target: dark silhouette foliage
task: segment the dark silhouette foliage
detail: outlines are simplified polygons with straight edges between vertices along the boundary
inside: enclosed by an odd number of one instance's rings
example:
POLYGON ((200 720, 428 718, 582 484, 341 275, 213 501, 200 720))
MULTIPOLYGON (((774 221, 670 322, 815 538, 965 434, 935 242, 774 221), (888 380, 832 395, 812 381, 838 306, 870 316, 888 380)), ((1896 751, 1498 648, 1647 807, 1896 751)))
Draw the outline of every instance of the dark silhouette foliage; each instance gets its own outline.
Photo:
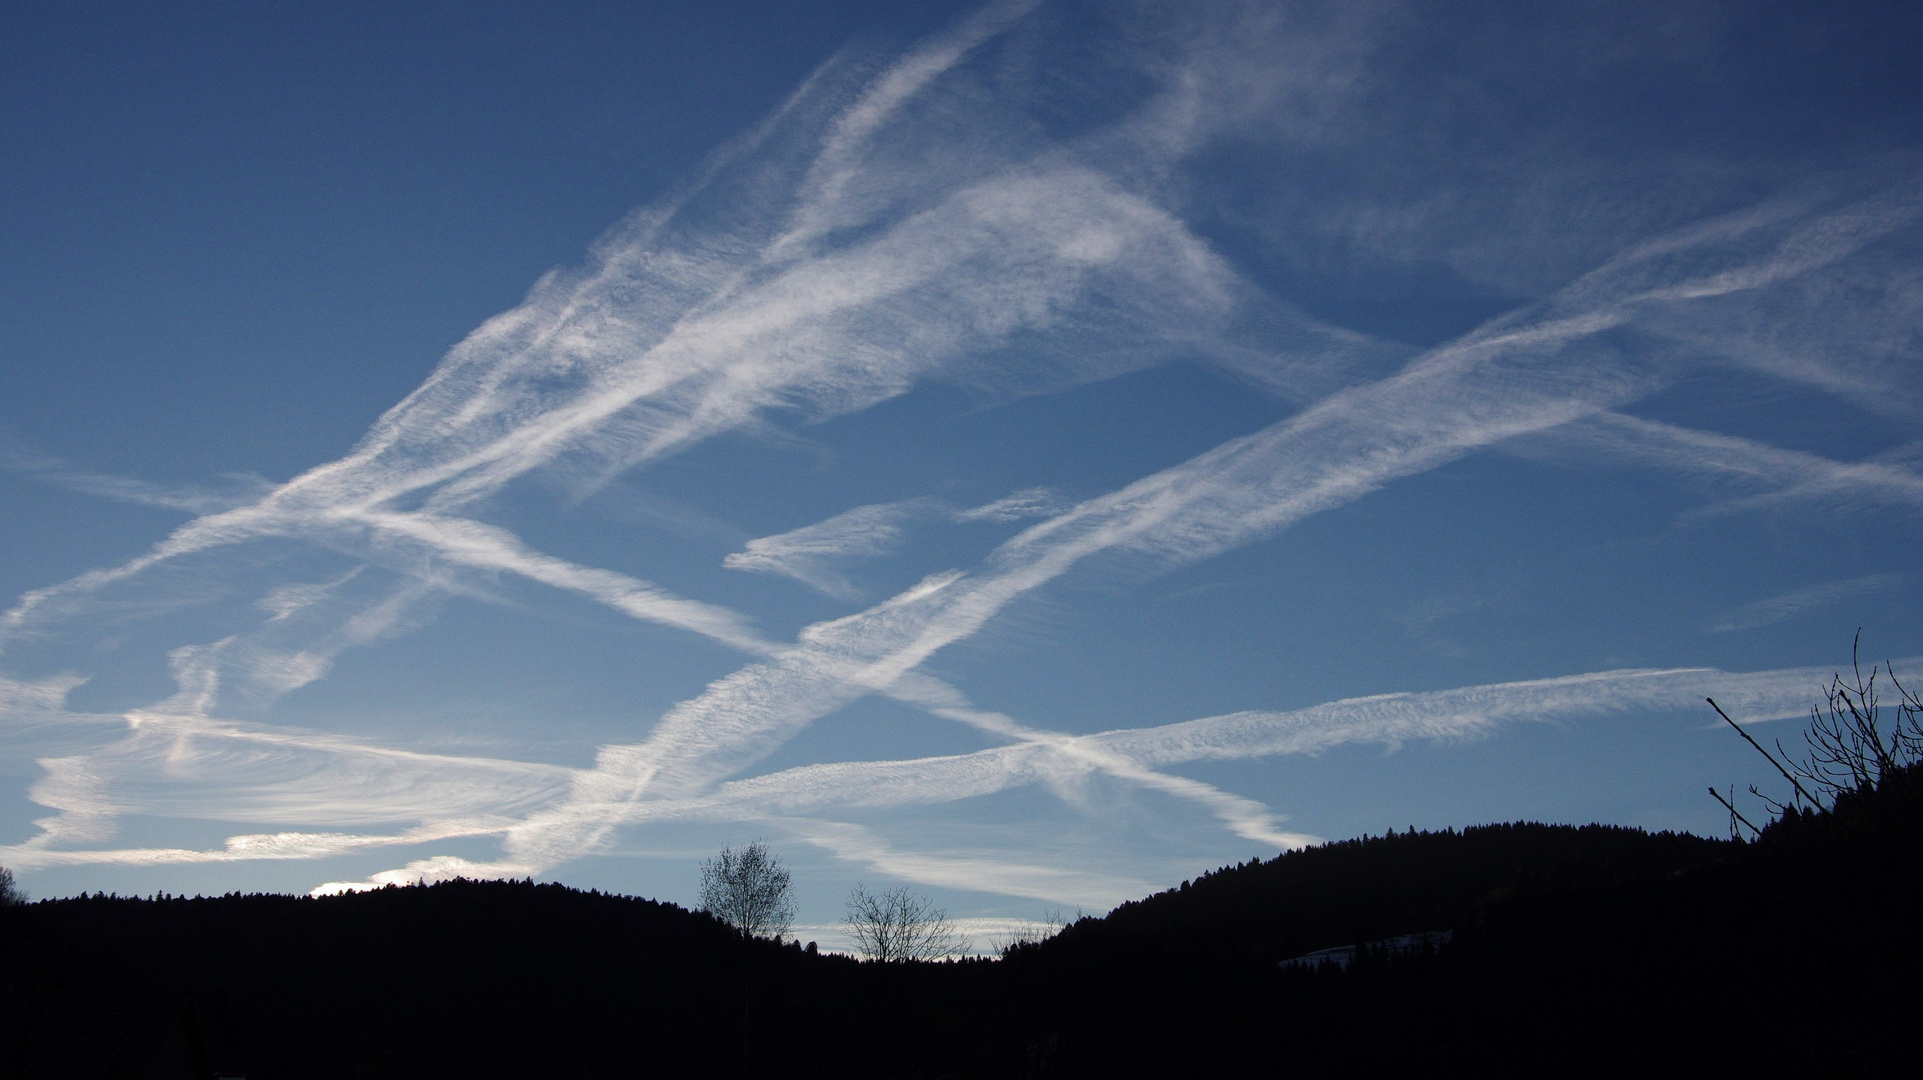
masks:
POLYGON ((701 872, 701 888, 697 909, 721 919, 748 937, 770 937, 778 941, 791 929, 795 912, 792 896, 791 875, 761 840, 747 845, 739 852, 727 846, 715 857, 704 862, 701 872))
POLYGON ((717 919, 651 901, 523 882, 461 882, 314 899, 266 895, 146 899, 93 895, 13 907, 0 927, 0 960, 17 999, 109 993, 185 992, 194 995, 209 1032, 227 1031, 225 1070, 250 1077, 622 1075, 815 1075, 792 1060, 795 1047, 814 1043, 826 1011, 809 1003, 847 994, 840 975, 856 963, 744 936, 717 919))

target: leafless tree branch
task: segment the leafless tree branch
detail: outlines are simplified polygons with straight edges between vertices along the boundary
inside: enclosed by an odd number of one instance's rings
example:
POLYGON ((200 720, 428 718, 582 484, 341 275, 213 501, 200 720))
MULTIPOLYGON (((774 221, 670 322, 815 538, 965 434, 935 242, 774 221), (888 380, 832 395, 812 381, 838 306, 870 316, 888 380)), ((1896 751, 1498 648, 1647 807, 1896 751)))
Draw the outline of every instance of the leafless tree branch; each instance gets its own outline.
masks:
POLYGON ((722 919, 748 937, 770 936, 779 939, 791 929, 795 913, 791 892, 791 875, 762 842, 756 841, 737 851, 725 847, 716 858, 704 862, 701 873, 701 888, 698 908, 722 919))
POLYGON ((882 963, 935 960, 961 955, 970 945, 949 920, 945 911, 905 886, 872 894, 858 884, 848 899, 845 926, 865 959, 882 963))

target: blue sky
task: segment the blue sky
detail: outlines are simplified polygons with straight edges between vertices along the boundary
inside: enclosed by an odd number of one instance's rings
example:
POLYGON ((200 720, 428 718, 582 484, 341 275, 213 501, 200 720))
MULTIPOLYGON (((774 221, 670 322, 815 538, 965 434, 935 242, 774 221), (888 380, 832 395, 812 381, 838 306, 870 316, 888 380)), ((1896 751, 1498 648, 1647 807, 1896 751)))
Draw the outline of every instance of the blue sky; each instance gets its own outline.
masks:
POLYGON ((1904 667, 1919 638, 1923 275, 1915 19, 1886 6, 1568 5, 838 5, 336 5, 309 11, 78 6, 4 16, 0 324, 0 857, 33 893, 336 889, 455 876, 528 876, 691 902, 703 856, 763 837, 795 868, 803 924, 826 928, 852 884, 916 884, 977 930, 1119 902, 1222 864, 1325 838, 1517 818, 1720 830, 1704 786, 1761 777, 1701 698, 1786 734, 1862 627, 1866 651, 1904 667))

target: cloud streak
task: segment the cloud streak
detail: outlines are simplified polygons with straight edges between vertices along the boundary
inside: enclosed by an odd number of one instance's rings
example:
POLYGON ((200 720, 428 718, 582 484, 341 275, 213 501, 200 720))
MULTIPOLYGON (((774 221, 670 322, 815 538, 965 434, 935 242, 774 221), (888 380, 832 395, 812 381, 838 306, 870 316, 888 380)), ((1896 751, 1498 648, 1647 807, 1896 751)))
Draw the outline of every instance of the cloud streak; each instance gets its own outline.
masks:
MULTIPOLYGON (((1149 728, 1116 730, 1063 738, 1065 742, 1124 759, 1146 769, 1197 762, 1325 752, 1342 745, 1375 744, 1393 748, 1416 741, 1449 741, 1485 737, 1504 724, 1523 722, 1559 723, 1637 711, 1697 711, 1710 695, 1743 724, 1802 717, 1832 670, 1811 667, 1738 674, 1707 668, 1632 669, 1423 692, 1371 695, 1290 711, 1244 711, 1149 728)), ((888 762, 850 762, 805 766, 720 785, 712 796, 663 806, 666 813, 711 815, 806 814, 833 808, 879 809, 981 798, 1018 786, 1048 783, 1062 764, 1056 751, 1038 742, 1026 742, 966 754, 888 762)), ((1915 668, 1923 658, 1897 661, 1899 669, 1915 668)))
MULTIPOLYGON (((629 804, 623 822, 754 821, 789 832, 841 858, 920 883, 1100 907, 1145 891, 1136 879, 977 857, 900 852, 871 827, 820 818, 984 798, 1029 785, 1055 786, 1104 762, 1127 764, 1110 772, 1125 779, 1188 763, 1325 752, 1344 745, 1453 741, 1486 737, 1505 724, 1579 721, 1634 711, 1700 712, 1703 696, 1713 696, 1744 724, 1801 716, 1831 671, 1824 667, 1742 673, 1689 668, 1624 670, 1425 692, 1371 695, 1290 711, 1247 711, 1153 727, 1034 739, 967 754, 894 761, 859 761, 810 765, 721 784, 708 794, 629 804)), ((103 863, 134 865, 321 858, 460 837, 507 835, 520 826, 512 814, 529 799, 558 798, 563 770, 533 764, 393 751, 339 738, 292 735, 177 717, 142 716, 143 734, 106 759, 53 761, 35 799, 69 812, 61 825, 39 841, 0 849, 0 859, 25 867, 103 863), (171 811, 165 792, 138 777, 141 768, 188 769, 167 779, 190 782, 205 758, 251 754, 246 767, 219 770, 227 785, 246 773, 323 775, 326 784, 241 784, 219 819, 243 819, 249 808, 314 821, 346 811, 345 820, 385 815, 430 817, 423 825, 392 834, 288 832, 239 835, 215 849, 60 849, 52 845, 102 838, 101 826, 117 813, 171 811), (195 750, 230 740, 239 747, 195 750), (320 760, 290 764, 289 753, 320 760)), ((542 864, 511 855, 490 864, 437 856, 358 882, 330 882, 330 891, 458 877, 541 873, 542 864)), ((1923 661, 1913 658, 1896 662, 1905 671, 1923 661)))
POLYGON ((13 440, 0 438, 0 468, 28 476, 45 483, 84 494, 130 504, 202 515, 227 510, 250 503, 270 491, 273 485, 258 476, 236 475, 225 477, 227 483, 221 488, 172 487, 80 469, 57 458, 36 453, 11 445, 13 440))
POLYGON ((1747 604, 1727 612, 1708 628, 1713 632, 1720 633, 1758 629, 1790 618, 1806 610, 1851 598, 1884 591, 1907 580, 1907 575, 1891 574, 1878 574, 1821 584, 1788 592, 1747 604))
POLYGON ((858 507, 809 526, 749 541, 743 551, 728 555, 722 564, 729 569, 781 575, 803 582, 834 598, 858 601, 862 592, 831 567, 837 561, 890 554, 898 546, 908 525, 937 511, 932 501, 920 500, 858 507))
POLYGON ((1912 516, 1923 510, 1923 476, 1901 460, 1842 462, 1811 453, 1775 447, 1751 439, 1692 429, 1605 411, 1515 443, 1509 448, 1521 455, 1574 464, 1628 463, 1669 471, 1721 497, 1715 503, 1692 512, 1692 516, 1714 516, 1783 507, 1800 503, 1853 511, 1893 509, 1912 516))
POLYGON ((981 523, 1002 524, 1055 516, 1067 508, 1046 488, 1028 488, 975 508, 955 509, 933 498, 860 506, 824 520, 783 533, 749 540, 744 550, 724 557, 723 565, 730 569, 787 576, 840 600, 859 601, 864 593, 833 568, 836 563, 891 554, 901 545, 911 527, 940 519, 967 524, 981 523))

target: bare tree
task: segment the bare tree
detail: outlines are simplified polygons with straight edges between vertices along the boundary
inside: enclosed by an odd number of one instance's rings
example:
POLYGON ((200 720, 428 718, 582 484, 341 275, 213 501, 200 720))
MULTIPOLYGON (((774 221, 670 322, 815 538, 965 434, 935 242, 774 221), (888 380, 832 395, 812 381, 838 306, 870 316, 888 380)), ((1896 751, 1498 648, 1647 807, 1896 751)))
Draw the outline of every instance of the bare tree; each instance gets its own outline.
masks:
POLYGON ((791 892, 791 875, 761 841, 755 841, 738 851, 724 847, 718 856, 703 863, 698 908, 721 919, 748 937, 771 936, 778 940, 791 929, 795 913, 791 892))
POLYGON ((872 894, 858 884, 848 898, 845 927, 865 959, 882 963, 943 959, 965 953, 970 944, 948 919, 946 912, 905 886, 872 894))
POLYGON ((1070 919, 1057 909, 1047 912, 1039 922, 1030 921, 998 936, 991 941, 991 947, 1004 959, 1024 949, 1035 946, 1055 936, 1073 922, 1079 920, 1084 913, 1078 908, 1074 919, 1070 919))
POLYGON ((0 865, 0 907, 4 907, 24 903, 26 899, 25 895, 17 885, 15 877, 11 869, 0 865))
MULTIPOLYGON (((1863 674, 1854 645, 1852 673, 1848 679, 1838 673, 1824 691, 1824 703, 1812 706, 1809 724, 1803 733, 1806 752, 1797 756, 1776 740, 1776 754, 1771 754, 1710 698, 1709 705, 1789 782, 1793 793, 1787 802, 1768 797, 1751 784, 1749 790, 1777 817, 1794 808, 1824 811, 1835 809, 1839 800, 1877 791, 1900 800, 1915 801, 1911 768, 1923 760, 1923 698, 1901 683, 1888 661, 1863 674), (1894 717, 1885 714, 1879 680, 1896 694, 1894 717)), ((1739 822, 1757 836, 1761 831, 1736 810, 1733 790, 1728 798, 1711 788, 1711 794, 1730 812, 1732 837, 1739 822)))
POLYGON ((1900 682, 1888 661, 1864 676, 1853 644, 1852 678, 1848 681, 1838 673, 1826 689, 1823 706, 1812 706, 1810 724, 1804 735, 1808 753, 1791 768, 1816 796, 1833 802, 1847 793, 1877 790, 1902 777, 1909 766, 1923 760, 1923 699, 1900 682), (1884 715, 1877 684, 1880 677, 1896 694, 1896 715, 1890 719, 1884 715))

